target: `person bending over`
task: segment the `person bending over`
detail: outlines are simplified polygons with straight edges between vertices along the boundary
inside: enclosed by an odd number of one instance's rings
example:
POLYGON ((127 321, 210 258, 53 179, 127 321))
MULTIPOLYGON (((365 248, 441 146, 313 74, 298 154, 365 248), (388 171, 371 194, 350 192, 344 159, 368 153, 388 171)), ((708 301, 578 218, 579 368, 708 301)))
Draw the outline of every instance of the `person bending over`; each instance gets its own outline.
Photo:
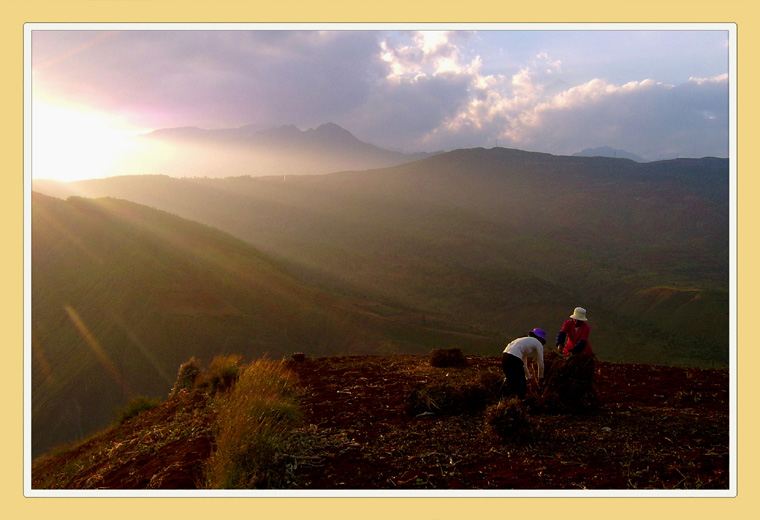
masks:
POLYGON ((537 382, 540 384, 544 374, 544 364, 543 347, 546 341, 546 335, 543 329, 535 328, 527 336, 516 339, 510 343, 503 352, 502 361, 502 367, 505 375, 507 387, 510 394, 515 394, 521 399, 525 398, 527 391, 527 381, 531 376, 527 364, 530 358, 535 359, 538 368, 537 373, 537 382))

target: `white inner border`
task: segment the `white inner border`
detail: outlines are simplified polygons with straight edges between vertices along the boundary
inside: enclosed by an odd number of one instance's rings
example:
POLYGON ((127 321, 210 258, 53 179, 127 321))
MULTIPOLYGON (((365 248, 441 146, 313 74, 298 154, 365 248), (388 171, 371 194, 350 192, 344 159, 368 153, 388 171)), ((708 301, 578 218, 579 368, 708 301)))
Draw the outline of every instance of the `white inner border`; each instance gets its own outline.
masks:
POLYGON ((24 497, 312 497, 472 497, 476 498, 505 497, 737 497, 737 382, 736 378, 737 356, 737 92, 737 26, 733 23, 519 23, 512 24, 428 23, 377 24, 372 23, 28 23, 24 25, 24 301, 24 497), (729 302, 730 310, 729 377, 729 488, 725 490, 438 490, 314 490, 233 490, 213 491, 197 490, 177 491, 63 490, 35 490, 31 489, 31 254, 31 32, 46 30, 223 30, 227 31, 250 30, 409 30, 552 31, 557 30, 614 31, 726 31, 729 35, 729 156, 730 210, 729 265, 730 273, 729 302))

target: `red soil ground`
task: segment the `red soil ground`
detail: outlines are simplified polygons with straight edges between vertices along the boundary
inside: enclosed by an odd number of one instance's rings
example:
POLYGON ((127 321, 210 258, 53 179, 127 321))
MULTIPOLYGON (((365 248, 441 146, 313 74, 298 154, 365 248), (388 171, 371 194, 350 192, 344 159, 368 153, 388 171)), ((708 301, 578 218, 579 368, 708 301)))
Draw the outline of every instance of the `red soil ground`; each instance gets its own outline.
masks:
POLYGON ((427 415, 413 418, 403 412, 405 398, 413 387, 456 379, 471 381, 486 371, 501 374, 500 358, 469 357, 467 368, 432 368, 425 356, 402 357, 356 357, 313 359, 293 366, 307 386, 304 400, 312 430, 325 438, 322 454, 299 470, 308 489, 544 489, 727 489, 729 485, 729 383, 727 371, 654 366, 596 363, 595 383, 600 401, 599 408, 580 415, 533 415, 535 430, 532 441, 519 445, 504 444, 486 431, 483 412, 451 416, 427 415))
MULTIPOLYGON (((313 490, 484 489, 498 490, 651 489, 729 489, 729 378, 726 370, 596 363, 595 383, 601 406, 582 414, 532 414, 533 435, 526 443, 508 444, 489 433, 481 410, 457 415, 410 415, 405 411, 406 399, 415 387, 472 381, 488 373, 501 375, 500 358, 470 357, 465 368, 433 368, 426 356, 353 356, 310 359, 288 363, 304 383, 301 398, 306 422, 299 437, 301 448, 288 464, 298 488, 313 490)), ((198 486, 204 462, 213 449, 213 412, 204 393, 194 392, 173 400, 91 440, 73 450, 36 461, 32 473, 32 487, 91 488, 122 489, 186 489, 198 486), (77 467, 84 451, 93 452, 86 467, 77 467), (163 418, 173 417, 174 428, 161 428, 163 418), (150 447, 162 437, 160 451, 150 447)))

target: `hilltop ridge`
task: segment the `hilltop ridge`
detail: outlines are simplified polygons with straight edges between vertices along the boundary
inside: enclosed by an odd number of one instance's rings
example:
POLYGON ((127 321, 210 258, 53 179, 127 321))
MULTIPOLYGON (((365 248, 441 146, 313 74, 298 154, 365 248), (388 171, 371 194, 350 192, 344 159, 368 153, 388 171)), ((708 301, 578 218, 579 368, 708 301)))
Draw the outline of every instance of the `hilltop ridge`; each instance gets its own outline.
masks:
MULTIPOLYGON (((468 356, 466 367, 433 368, 427 356, 339 356, 285 362, 301 383, 298 398, 304 417, 276 458, 281 479, 272 489, 311 490, 533 490, 717 490, 729 488, 728 371, 597 362, 595 382, 601 406, 581 414, 545 414, 529 411, 533 434, 524 442, 506 444, 490 435, 484 425, 484 407, 496 401, 472 402, 465 411, 409 414, 406 400, 412 391, 465 387, 481 381, 500 378, 500 358, 468 356)), ((33 489, 194 489, 203 486, 204 465, 214 450, 215 415, 211 397, 200 390, 183 394, 67 450, 36 460, 31 472, 33 489)))

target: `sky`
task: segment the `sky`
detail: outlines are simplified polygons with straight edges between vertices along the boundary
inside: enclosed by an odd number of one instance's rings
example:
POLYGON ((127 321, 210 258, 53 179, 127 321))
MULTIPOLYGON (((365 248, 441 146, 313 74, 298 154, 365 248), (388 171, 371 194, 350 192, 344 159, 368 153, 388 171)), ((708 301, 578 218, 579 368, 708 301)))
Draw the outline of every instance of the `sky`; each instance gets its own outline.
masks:
POLYGON ((32 176, 65 180, 102 176, 117 158, 133 152, 134 135, 158 129, 190 126, 208 129, 254 126, 263 129, 292 124, 303 130, 333 121, 363 141, 386 148, 408 152, 499 146, 567 155, 589 148, 612 146, 649 160, 729 155, 731 116, 729 97, 735 78, 731 76, 731 37, 726 25, 672 26, 563 26, 539 27, 487 25, 441 27, 357 25, 346 29, 327 26, 236 26, 234 30, 220 30, 219 26, 95 26, 99 29, 39 24, 28 30, 27 65, 30 73, 32 176))

